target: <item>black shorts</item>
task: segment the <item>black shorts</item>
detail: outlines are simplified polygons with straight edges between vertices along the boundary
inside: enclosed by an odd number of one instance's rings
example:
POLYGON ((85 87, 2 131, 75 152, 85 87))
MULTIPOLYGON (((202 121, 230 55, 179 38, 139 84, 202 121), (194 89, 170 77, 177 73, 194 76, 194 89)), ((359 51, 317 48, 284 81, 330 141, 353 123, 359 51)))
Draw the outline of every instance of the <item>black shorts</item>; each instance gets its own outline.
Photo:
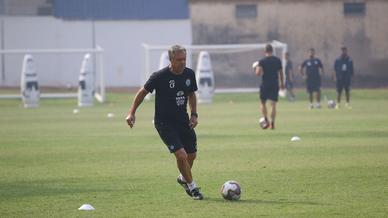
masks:
POLYGON ((350 79, 340 79, 342 80, 337 80, 336 84, 337 92, 342 92, 343 88, 344 89, 347 91, 349 90, 351 82, 350 83, 350 79))
POLYGON ((277 102, 278 100, 279 91, 279 87, 267 87, 261 86, 260 89, 260 97, 261 101, 265 101, 269 99, 270 100, 277 102))
POLYGON ((315 79, 313 80, 307 80, 306 84, 306 88, 308 93, 317 92, 321 91, 320 90, 321 85, 321 81, 319 79, 315 79))
POLYGON ((172 154, 183 147, 187 153, 195 153, 197 150, 197 140, 195 131, 187 125, 177 124, 175 123, 155 122, 155 127, 158 132, 160 137, 167 147, 172 154))

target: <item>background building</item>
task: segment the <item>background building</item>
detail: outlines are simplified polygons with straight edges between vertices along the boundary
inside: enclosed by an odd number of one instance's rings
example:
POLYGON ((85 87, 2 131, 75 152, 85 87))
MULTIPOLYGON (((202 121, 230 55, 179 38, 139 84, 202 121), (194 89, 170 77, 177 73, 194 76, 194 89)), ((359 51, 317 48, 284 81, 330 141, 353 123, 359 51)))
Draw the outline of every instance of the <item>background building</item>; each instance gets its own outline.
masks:
MULTIPOLYGON (((191 23, 189 17, 189 3, 185 0, 171 0, 167 1, 149 0, 104 0, 100 1, 88 0, 0 0, 0 49, 32 49, 75 48, 94 48, 100 45, 104 50, 106 87, 132 87, 141 85, 144 75, 144 54, 141 43, 170 45, 175 43, 186 44, 192 44, 192 38, 191 23)), ((46 57, 42 62, 37 56, 37 64, 40 83, 44 86, 76 86, 78 82, 78 77, 83 55, 60 55, 60 57, 50 57, 46 57)), ((1 55, 0 62, 1 79, 0 86, 18 86, 20 82, 22 55, 1 55)))
POLYGON ((311 47, 315 47, 317 57, 321 58, 326 68, 327 81, 332 71, 334 59, 340 55, 340 45, 348 46, 350 54, 354 60, 357 75, 356 84, 367 86, 387 85, 388 77, 387 71, 388 67, 388 16, 388 1, 378 0, 295 0, 190 0, 190 8, 193 31, 193 44, 247 43, 264 42, 272 40, 277 40, 288 43, 294 64, 300 64, 306 56, 306 50, 311 47))
MULTIPOLYGON (((0 0, 0 49, 40 49, 63 48, 93 48, 98 45, 105 49, 105 77, 107 86, 124 87, 140 86, 144 78, 144 54, 141 43, 170 45, 175 43, 184 44, 204 44, 261 43, 273 40, 277 40, 287 43, 295 65, 299 65, 306 56, 306 50, 311 47, 315 47, 317 56, 321 58, 326 69, 326 85, 334 85, 329 79, 334 59, 339 56, 341 44, 348 46, 350 54, 354 60, 357 77, 355 82, 357 86, 387 86, 388 76, 386 72, 388 68, 388 1, 382 0, 220 0, 171 0, 165 1, 149 0, 0 0)), ((54 57, 39 64, 41 84, 55 86, 76 85, 78 72, 82 56, 54 57), (54 71, 64 71, 59 74, 54 71)), ((20 70, 22 57, 13 55, 0 55, 1 86, 18 86, 20 79, 20 70)), ((231 64, 237 68, 240 62, 237 57, 231 64)), ((230 69, 226 63, 224 68, 230 69)))

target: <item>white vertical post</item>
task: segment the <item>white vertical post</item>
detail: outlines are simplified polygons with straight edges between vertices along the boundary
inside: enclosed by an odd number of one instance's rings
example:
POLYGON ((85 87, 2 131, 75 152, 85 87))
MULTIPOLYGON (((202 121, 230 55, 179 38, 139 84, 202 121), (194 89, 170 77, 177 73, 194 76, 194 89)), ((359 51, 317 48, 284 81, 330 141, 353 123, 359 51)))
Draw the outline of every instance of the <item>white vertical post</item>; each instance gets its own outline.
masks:
POLYGON ((285 75, 286 66, 287 61, 286 63, 285 53, 286 54, 288 50, 288 48, 287 44, 283 44, 282 47, 282 58, 283 72, 285 75))
POLYGON ((103 59, 104 61, 103 54, 104 49, 99 46, 97 46, 97 50, 100 51, 97 53, 99 60, 99 65, 100 83, 100 95, 99 97, 96 93, 95 96, 99 102, 104 103, 106 99, 105 86, 104 69, 104 66, 103 59))
POLYGON ((282 58, 283 74, 284 82, 283 80, 284 84, 286 80, 287 79, 286 76, 286 67, 287 61, 285 57, 285 56, 287 52, 288 48, 287 44, 283 44, 282 49, 283 47, 282 52, 282 58))

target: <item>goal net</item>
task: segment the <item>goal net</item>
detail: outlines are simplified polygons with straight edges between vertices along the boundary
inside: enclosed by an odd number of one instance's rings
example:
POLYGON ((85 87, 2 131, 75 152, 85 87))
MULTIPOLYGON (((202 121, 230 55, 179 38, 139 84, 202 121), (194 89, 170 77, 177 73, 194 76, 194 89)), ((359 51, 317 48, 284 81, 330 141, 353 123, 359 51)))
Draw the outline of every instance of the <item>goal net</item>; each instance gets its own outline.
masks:
MULTIPOLYGON (((257 44, 241 44, 197 45, 181 45, 187 49, 187 67, 192 68, 195 72, 200 51, 205 51, 209 52, 213 72, 214 74, 214 83, 215 93, 251 92, 255 92, 259 90, 260 78, 255 75, 252 68, 252 63, 264 57, 264 52, 266 43, 261 43, 257 44)), ((143 44, 145 65, 143 77, 143 83, 147 80, 151 73, 156 71, 160 68, 159 65, 161 55, 168 50, 171 46, 161 45, 153 45, 143 44)), ((287 52, 287 44, 277 41, 270 42, 274 49, 274 54, 283 60, 284 64, 284 53, 287 52)))
POLYGON ((85 54, 90 54, 92 59, 95 97, 100 103, 105 101, 104 67, 103 65, 104 59, 103 54, 104 50, 100 47, 93 49, 22 49, 0 50, 0 70, 1 74, 0 83, 0 99, 8 98, 21 98, 20 88, 21 84, 21 76, 24 56, 28 54, 33 56, 35 69, 37 74, 40 93, 40 98, 76 98, 78 89, 81 66, 85 54))

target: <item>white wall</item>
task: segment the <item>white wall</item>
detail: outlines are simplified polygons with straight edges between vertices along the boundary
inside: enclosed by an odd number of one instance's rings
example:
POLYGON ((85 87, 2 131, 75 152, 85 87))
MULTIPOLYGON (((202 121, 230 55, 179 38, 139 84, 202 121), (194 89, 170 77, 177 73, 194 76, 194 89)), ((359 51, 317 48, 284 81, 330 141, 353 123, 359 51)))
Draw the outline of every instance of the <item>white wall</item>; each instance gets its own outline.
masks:
MULTIPOLYGON (((91 39, 92 33, 90 24, 86 22, 72 22, 74 23, 65 22, 51 18, 19 17, 11 17, 4 20, 4 49, 41 49, 64 48, 92 48, 92 43, 91 39)), ((40 85, 57 86, 64 86, 68 84, 76 85, 83 54, 73 55, 60 55, 34 54, 35 63, 39 79, 40 85)), ((18 86, 20 82, 20 78, 23 55, 5 55, 5 81, 3 84, 9 86, 18 86)))
MULTIPOLYGON (((176 21, 140 21, 102 22, 96 23, 96 43, 105 49, 105 61, 109 66, 106 67, 106 72, 107 84, 113 84, 116 86, 137 86, 142 85, 144 72, 144 53, 141 43, 170 45, 175 44, 192 44, 191 31, 191 26, 190 21, 176 21)), ((159 62, 159 58, 157 61, 157 65, 159 62)))
MULTIPOLYGON (((104 59, 106 86, 111 87, 134 87, 142 85, 144 70, 144 54, 141 43, 154 44, 192 44, 192 38, 191 25, 189 20, 167 20, 163 21, 97 21, 94 23, 95 43, 105 49, 104 59)), ((93 48, 93 23, 90 21, 66 21, 60 20, 50 17, 3 17, 4 27, 4 49, 41 49, 64 48, 93 48)), ((64 86, 69 85, 76 86, 78 82, 78 75, 83 55, 44 55, 34 55, 38 71, 40 84, 46 86, 64 86)), ((23 55, 5 55, 5 61, 4 65, 6 78, 0 84, 4 86, 18 86, 20 82, 20 74, 23 55)))

